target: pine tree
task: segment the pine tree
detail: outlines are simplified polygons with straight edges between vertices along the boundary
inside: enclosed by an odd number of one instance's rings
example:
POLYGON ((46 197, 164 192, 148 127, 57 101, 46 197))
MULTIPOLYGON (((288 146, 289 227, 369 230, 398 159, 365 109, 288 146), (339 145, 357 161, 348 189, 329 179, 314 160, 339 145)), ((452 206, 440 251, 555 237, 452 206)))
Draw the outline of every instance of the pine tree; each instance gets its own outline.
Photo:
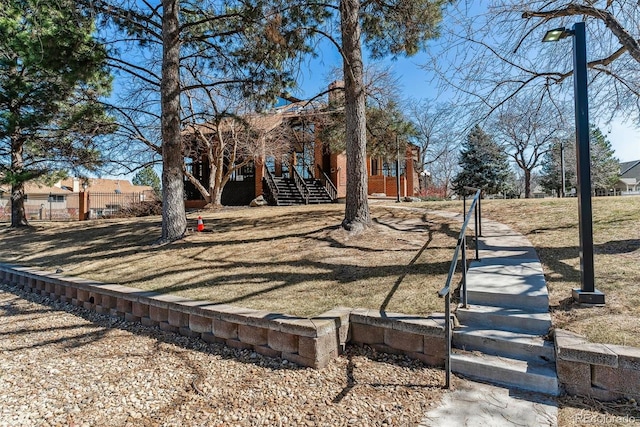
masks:
POLYGON ((615 153, 609 140, 602 133, 598 127, 592 125, 590 135, 591 176, 591 186, 593 191, 600 190, 606 193, 615 185, 619 178, 620 170, 619 160, 613 156, 615 153))
POLYGON ((484 194, 494 194, 505 190, 510 173, 510 169, 506 152, 494 141, 492 137, 483 131, 477 124, 471 131, 463 145, 459 160, 460 171, 453 181, 454 191, 458 194, 469 193, 463 187, 472 187, 482 189, 484 194))
POLYGON ((80 172, 94 169, 101 161, 94 137, 114 130, 98 98, 109 94, 111 79, 105 64, 106 50, 93 38, 94 28, 92 16, 73 0, 5 0, 0 11, 0 181, 12 185, 12 204, 11 227, 28 226, 24 206, 24 186, 26 182, 58 173, 68 167, 80 172))
POLYGON ((576 185, 576 163, 575 142, 568 138, 564 139, 559 139, 553 142, 550 149, 543 158, 540 179, 540 184, 544 190, 551 192, 555 192, 559 198, 562 193, 562 165, 561 159, 562 151, 564 151, 564 160, 565 178, 564 189, 567 191, 576 185))
POLYGON ((149 186, 152 187, 156 196, 160 197, 161 193, 161 184, 159 176, 151 166, 145 166, 142 170, 138 171, 134 177, 133 176, 132 183, 135 185, 149 186))

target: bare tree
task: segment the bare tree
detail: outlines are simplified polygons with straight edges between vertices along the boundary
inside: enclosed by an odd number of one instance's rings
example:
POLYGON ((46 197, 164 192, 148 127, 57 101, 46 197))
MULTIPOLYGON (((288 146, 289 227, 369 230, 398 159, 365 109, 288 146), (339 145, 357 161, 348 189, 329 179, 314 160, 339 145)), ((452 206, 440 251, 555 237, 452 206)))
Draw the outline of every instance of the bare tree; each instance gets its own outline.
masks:
POLYGON ((640 44, 640 8, 635 0, 493 0, 482 15, 469 0, 450 10, 445 22, 449 24, 443 39, 433 50, 433 58, 426 67, 436 72, 439 80, 447 87, 457 89, 462 102, 473 104, 480 115, 485 117, 506 102, 526 89, 535 91, 538 97, 554 105, 572 97, 572 65, 570 40, 542 44, 541 40, 547 30, 560 27, 569 27, 577 20, 585 20, 588 33, 590 84, 590 105, 595 117, 610 119, 617 114, 640 121, 640 44))
POLYGON ((224 97, 217 90, 192 90, 186 92, 185 108, 188 112, 186 120, 189 124, 183 133, 185 140, 183 157, 197 159, 205 157, 209 166, 209 173, 207 178, 198 176, 183 162, 183 174, 196 188, 207 202, 207 207, 216 208, 222 206, 222 194, 225 186, 236 172, 256 159, 271 157, 282 158, 290 152, 291 146, 297 135, 294 129, 278 114, 271 114, 243 113, 252 109, 245 101, 232 101, 239 99, 238 94, 231 98, 227 93, 224 97))
POLYGON ((456 113, 455 106, 448 104, 437 104, 430 100, 410 101, 408 108, 410 118, 414 125, 416 132, 416 136, 412 142, 419 147, 420 152, 415 169, 421 173, 420 188, 423 193, 426 189, 427 182, 437 182, 440 187, 447 189, 457 166, 457 153, 452 155, 456 142, 464 139, 466 131, 464 123, 459 119, 460 115, 456 113))
POLYGON ((504 146, 507 153, 521 171, 524 184, 524 192, 525 198, 532 198, 532 175, 535 169, 539 167, 544 156, 551 148, 552 141, 564 134, 567 127, 560 118, 549 106, 538 98, 526 98, 522 97, 511 98, 500 107, 496 113, 496 119, 493 123, 494 133, 504 146))

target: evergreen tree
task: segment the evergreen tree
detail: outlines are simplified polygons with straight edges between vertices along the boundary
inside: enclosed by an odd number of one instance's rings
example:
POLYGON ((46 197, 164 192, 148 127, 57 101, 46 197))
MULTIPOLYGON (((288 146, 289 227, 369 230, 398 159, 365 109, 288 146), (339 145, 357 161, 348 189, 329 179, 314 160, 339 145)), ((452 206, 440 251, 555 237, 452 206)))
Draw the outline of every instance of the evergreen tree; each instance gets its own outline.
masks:
POLYGON ((620 164, 618 159, 614 157, 615 153, 609 140, 602 133, 598 127, 592 125, 590 135, 591 176, 591 186, 593 191, 597 190, 601 190, 607 193, 615 185, 619 178, 620 172, 620 164))
POLYGON ((134 177, 133 176, 132 182, 134 185, 149 186, 153 188, 155 194, 159 197, 161 194, 161 184, 159 176, 151 166, 145 166, 142 170, 138 171, 134 177))
POLYGON ((502 148, 495 142, 491 136, 484 132, 480 126, 476 125, 471 131, 463 145, 459 160, 460 171, 453 181, 454 190, 458 194, 468 193, 463 187, 471 187, 483 189, 483 193, 493 194, 504 191, 507 187, 507 183, 510 173, 510 168, 507 159, 507 155, 502 148))
POLYGON ((560 197, 562 193, 562 165, 561 156, 564 151, 564 160, 565 180, 564 187, 565 191, 569 191, 573 187, 575 187, 576 179, 576 161, 575 144, 574 140, 568 138, 564 139, 558 139, 553 142, 550 149, 545 155, 543 159, 540 180, 540 184, 545 191, 554 192, 560 197))
MULTIPOLYGON (((597 126, 592 125, 590 132, 591 182, 592 191, 600 190, 607 193, 618 181, 620 171, 618 158, 613 157, 615 153, 610 142, 597 126)), ((546 155, 541 174, 541 184, 545 190, 560 192, 561 184, 560 153, 560 143, 564 144, 565 178, 565 188, 568 190, 577 186, 577 178, 575 142, 575 137, 554 142, 551 151, 546 155)))
POLYGON ((95 144, 95 136, 114 130, 98 100, 109 93, 111 79, 105 64, 105 49, 93 39, 94 28, 92 16, 73 0, 5 0, 0 11, 0 183, 9 183, 12 187, 12 204, 11 227, 28 226, 24 208, 24 186, 26 182, 55 174, 66 168, 73 168, 80 172, 94 169, 101 160, 95 144))

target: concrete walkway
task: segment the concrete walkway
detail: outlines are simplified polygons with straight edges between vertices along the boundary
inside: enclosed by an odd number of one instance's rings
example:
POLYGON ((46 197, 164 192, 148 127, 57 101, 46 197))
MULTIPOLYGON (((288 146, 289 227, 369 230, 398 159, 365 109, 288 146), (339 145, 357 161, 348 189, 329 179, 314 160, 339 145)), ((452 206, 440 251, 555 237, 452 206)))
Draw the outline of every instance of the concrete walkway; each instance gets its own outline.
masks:
MULTIPOLYGON (((542 361, 535 354, 531 356, 504 354, 505 348, 518 346, 523 332, 531 327, 533 336, 544 335, 545 325, 550 325, 550 317, 548 313, 548 295, 541 266, 536 253, 527 238, 503 224, 483 218, 482 225, 482 236, 479 240, 480 260, 471 263, 468 276, 469 309, 458 309, 458 316, 464 333, 465 323, 473 329, 483 328, 489 331, 474 348, 472 341, 468 340, 469 348, 462 347, 465 354, 455 355, 462 358, 475 357, 479 351, 481 359, 494 358, 484 365, 480 362, 473 362, 463 369, 458 360, 458 371, 452 358, 453 372, 462 372, 467 379, 477 377, 489 383, 505 385, 491 385, 470 380, 462 382, 458 381, 459 387, 447 395, 440 406, 427 413, 420 426, 424 427, 451 426, 557 426, 557 406, 555 401, 553 384, 545 389, 545 394, 521 391, 530 385, 530 379, 513 377, 502 372, 500 364, 525 363, 525 371, 529 372, 542 361), (501 343, 493 337, 503 334, 506 325, 518 325, 513 335, 501 343), (501 314, 497 316, 495 308, 499 309, 501 314)), ((546 367, 551 373, 550 381, 555 381, 555 363, 547 360, 546 367)), ((431 212, 429 213, 462 220, 462 214, 431 212)), ((522 351, 536 353, 536 346, 528 342, 522 351)), ((546 342, 538 346, 550 347, 553 355, 552 343, 546 342)), ((470 224, 469 235, 473 235, 473 224, 470 224)), ((474 253, 470 251, 468 257, 474 257, 474 253)), ((550 355, 548 347, 545 354, 550 355)))

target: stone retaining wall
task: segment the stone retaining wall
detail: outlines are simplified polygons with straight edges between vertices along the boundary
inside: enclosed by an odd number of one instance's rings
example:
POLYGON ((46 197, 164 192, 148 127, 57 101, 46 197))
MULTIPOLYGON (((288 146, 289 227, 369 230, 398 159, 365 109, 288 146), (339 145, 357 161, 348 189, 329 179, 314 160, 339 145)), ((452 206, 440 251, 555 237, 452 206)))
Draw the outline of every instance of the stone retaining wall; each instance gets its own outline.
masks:
POLYGON ((342 351, 347 342, 370 345, 382 352, 403 353, 432 365, 443 366, 445 357, 444 326, 444 317, 426 318, 396 314, 381 316, 379 311, 344 308, 337 308, 314 318, 304 318, 191 299, 148 291, 45 272, 29 268, 0 264, 0 281, 14 285, 43 296, 135 322, 211 342, 221 343, 231 347, 251 349, 266 356, 282 358, 303 366, 322 368, 342 351))
POLYGON ((616 345, 591 343, 584 337, 565 330, 555 330, 555 337, 557 374, 560 383, 568 394, 589 396, 602 400, 616 400, 622 397, 640 399, 640 348, 616 345))

